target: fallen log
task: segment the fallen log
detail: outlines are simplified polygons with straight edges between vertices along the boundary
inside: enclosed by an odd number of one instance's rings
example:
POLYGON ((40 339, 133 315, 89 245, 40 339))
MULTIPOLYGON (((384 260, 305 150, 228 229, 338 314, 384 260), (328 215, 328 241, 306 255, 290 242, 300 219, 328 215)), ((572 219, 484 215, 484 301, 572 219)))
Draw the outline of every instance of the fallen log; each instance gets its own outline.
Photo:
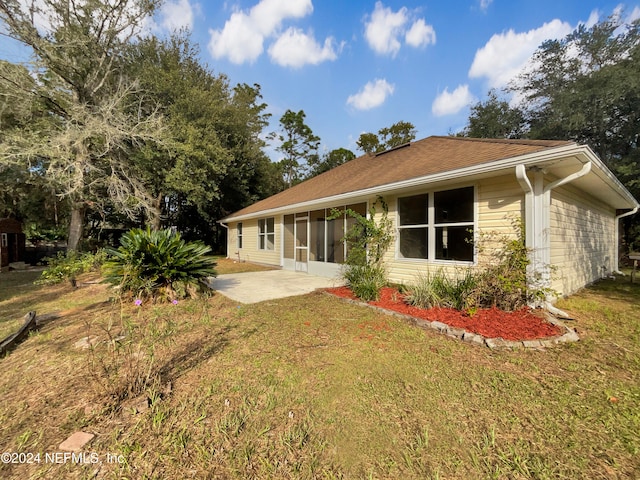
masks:
POLYGON ((0 355, 3 355, 10 350, 17 344, 27 338, 29 332, 35 329, 37 325, 36 322, 36 311, 31 311, 25 315, 25 321, 21 327, 17 332, 6 337, 0 344, 0 355))

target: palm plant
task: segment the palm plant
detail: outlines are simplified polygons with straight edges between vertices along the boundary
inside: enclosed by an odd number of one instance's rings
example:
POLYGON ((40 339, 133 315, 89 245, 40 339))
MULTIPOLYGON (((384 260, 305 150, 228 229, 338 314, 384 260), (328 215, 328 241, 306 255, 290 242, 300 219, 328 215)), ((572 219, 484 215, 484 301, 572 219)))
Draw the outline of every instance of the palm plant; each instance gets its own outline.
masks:
POLYGON ((132 229, 121 238, 121 246, 116 249, 108 249, 109 260, 104 264, 103 270, 105 281, 120 288, 121 293, 144 297, 158 298, 170 300, 192 296, 196 296, 206 288, 203 281, 206 277, 216 276, 214 259, 208 255, 212 249, 201 242, 185 242, 180 235, 169 230, 152 230, 132 229))

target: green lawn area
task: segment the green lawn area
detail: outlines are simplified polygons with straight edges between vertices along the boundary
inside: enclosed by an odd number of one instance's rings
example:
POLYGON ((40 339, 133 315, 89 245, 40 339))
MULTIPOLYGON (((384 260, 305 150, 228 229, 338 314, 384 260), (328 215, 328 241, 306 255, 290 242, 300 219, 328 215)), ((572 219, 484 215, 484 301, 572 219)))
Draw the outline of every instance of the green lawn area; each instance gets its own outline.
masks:
MULTIPOLYGON (((582 341, 546 350, 492 351, 414 327, 401 320, 321 293, 242 306, 220 295, 168 305, 109 302, 112 293, 103 285, 37 287, 4 273, 0 277, 0 330, 32 309, 43 313, 62 311, 62 317, 46 325, 0 361, 0 451, 42 454, 41 464, 0 464, 0 479, 53 478, 160 479, 175 478, 462 479, 624 479, 640 477, 640 287, 626 280, 606 281, 559 302, 559 307, 570 312, 582 341), (85 450, 99 455, 102 464, 44 463, 44 453, 59 451, 58 445, 77 429, 97 435, 85 450), (86 350, 74 348, 74 342, 93 334, 103 341, 86 350), (120 462, 107 463, 106 454, 121 455, 120 462)), ((233 271, 233 263, 219 270, 233 271)))

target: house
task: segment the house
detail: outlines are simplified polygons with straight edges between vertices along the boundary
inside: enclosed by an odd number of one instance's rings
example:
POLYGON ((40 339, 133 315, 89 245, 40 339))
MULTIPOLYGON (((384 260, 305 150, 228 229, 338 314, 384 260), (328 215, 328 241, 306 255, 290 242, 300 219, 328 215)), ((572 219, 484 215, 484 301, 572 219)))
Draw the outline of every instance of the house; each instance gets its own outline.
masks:
POLYGON ((16 220, 9 218, 0 218, 0 268, 6 267, 11 263, 24 261, 25 245, 25 235, 22 231, 22 223, 16 220))
POLYGON ((334 209, 349 208, 365 216, 380 195, 385 200, 395 231, 395 242, 385 256, 390 282, 409 283, 422 271, 441 268, 454 274, 462 267, 476 268, 482 264, 482 254, 477 245, 483 231, 514 236, 514 218, 524 221, 526 243, 532 253, 532 268, 546 285, 565 295, 618 269, 618 218, 637 212, 638 203, 589 147, 567 141, 485 139, 433 136, 374 155, 365 155, 229 215, 220 221, 228 230, 228 256, 322 276, 338 276, 348 248, 341 240, 353 219, 345 215, 327 220, 334 209))

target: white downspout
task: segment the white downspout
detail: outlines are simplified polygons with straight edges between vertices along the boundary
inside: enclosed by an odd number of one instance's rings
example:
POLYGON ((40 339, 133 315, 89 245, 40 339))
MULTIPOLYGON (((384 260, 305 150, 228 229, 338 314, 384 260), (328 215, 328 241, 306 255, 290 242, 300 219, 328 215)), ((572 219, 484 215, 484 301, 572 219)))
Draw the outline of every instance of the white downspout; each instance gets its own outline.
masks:
POLYGON ((640 206, 636 206, 633 210, 617 216, 615 218, 615 238, 616 254, 614 258, 614 266, 613 273, 625 276, 625 274, 619 270, 619 254, 618 250, 619 246, 619 221, 621 218, 636 214, 640 206))
POLYGON ((227 233, 226 237, 227 255, 227 257, 225 258, 229 259, 230 258, 229 253, 229 239, 230 241, 229 234, 229 229, 228 225, 227 225, 221 221, 218 221, 217 223, 226 229, 227 233))
MULTIPOLYGON (((547 288, 550 284, 550 276, 549 267, 551 262, 550 255, 550 194, 551 190, 568 183, 589 173, 593 162, 587 161, 579 171, 544 186, 544 175, 540 168, 536 167, 533 186, 526 173, 526 167, 521 164, 516 166, 516 176, 525 194, 525 223, 526 245, 532 252, 532 257, 530 267, 530 272, 541 273, 540 285, 547 288)), ((543 303, 544 308, 555 315, 568 317, 568 314, 554 307, 548 298, 543 303)))

